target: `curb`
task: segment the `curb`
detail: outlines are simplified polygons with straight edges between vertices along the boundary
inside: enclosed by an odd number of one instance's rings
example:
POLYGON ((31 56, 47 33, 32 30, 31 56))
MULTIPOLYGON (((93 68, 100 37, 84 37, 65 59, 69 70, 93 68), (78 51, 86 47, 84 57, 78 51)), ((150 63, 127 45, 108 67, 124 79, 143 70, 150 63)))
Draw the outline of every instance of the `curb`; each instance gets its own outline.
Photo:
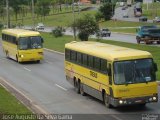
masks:
POLYGON ((8 82, 4 79, 5 78, 0 77, 0 85, 14 96, 24 105, 30 110, 34 113, 32 114, 49 114, 49 112, 48 112, 42 108, 37 104, 33 101, 27 96, 23 93, 8 82))
POLYGON ((111 33, 119 34, 130 35, 135 36, 137 34, 129 33, 125 33, 117 32, 113 32, 111 33))
POLYGON ((45 48, 43 49, 50 52, 53 52, 59 54, 64 55, 64 53, 53 50, 45 48))

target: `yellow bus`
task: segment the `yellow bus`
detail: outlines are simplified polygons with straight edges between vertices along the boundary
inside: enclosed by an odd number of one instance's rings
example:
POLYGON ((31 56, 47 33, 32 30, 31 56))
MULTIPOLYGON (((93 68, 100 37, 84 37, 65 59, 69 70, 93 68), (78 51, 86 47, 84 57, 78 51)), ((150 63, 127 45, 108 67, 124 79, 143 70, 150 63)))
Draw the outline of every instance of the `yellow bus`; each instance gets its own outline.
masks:
POLYGON ((11 58, 17 61, 17 62, 34 61, 41 62, 39 61, 43 59, 43 40, 39 32, 32 31, 20 29, 6 29, 2 30, 2 44, 3 50, 7 57, 11 58))
POLYGON ((139 104, 140 106, 144 106, 148 103, 153 102, 158 102, 158 86, 156 80, 156 76, 157 66, 154 62, 152 56, 149 52, 138 50, 117 46, 101 43, 88 41, 86 42, 76 42, 74 41, 65 45, 65 70, 66 78, 75 88, 76 92, 85 95, 85 93, 89 94, 103 101, 107 107, 115 107, 119 106, 139 104))

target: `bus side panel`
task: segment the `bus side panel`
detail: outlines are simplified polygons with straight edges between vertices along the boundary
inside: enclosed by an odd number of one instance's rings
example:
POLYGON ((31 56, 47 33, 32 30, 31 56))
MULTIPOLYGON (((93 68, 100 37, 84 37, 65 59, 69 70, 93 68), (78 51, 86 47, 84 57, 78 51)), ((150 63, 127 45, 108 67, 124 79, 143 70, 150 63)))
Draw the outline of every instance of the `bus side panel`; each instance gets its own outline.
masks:
POLYGON ((84 92, 85 92, 101 100, 103 100, 102 97, 102 91, 104 89, 108 95, 109 93, 108 80, 108 76, 104 74, 99 73, 95 71, 89 69, 81 66, 79 65, 74 64, 70 62, 67 62, 66 60, 65 65, 67 80, 69 80, 70 83, 73 84, 73 79, 75 76, 76 80, 80 80, 81 84, 83 84, 83 86, 84 92))
POLYGON ((2 44, 5 54, 8 54, 9 57, 15 60, 16 60, 17 50, 17 45, 3 41, 2 44))

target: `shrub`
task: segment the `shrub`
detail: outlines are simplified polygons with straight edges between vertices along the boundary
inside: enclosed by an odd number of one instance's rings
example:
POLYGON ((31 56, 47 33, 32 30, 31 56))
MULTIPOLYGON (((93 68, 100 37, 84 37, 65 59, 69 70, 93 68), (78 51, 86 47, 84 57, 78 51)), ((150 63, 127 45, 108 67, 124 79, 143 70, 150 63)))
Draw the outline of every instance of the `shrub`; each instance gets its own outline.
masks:
POLYGON ((88 36, 90 36, 86 33, 81 32, 79 33, 78 34, 78 38, 82 40, 80 41, 88 41, 88 36))
POLYGON ((56 37, 60 37, 64 34, 62 32, 65 30, 61 27, 56 27, 53 31, 52 29, 52 34, 56 37))

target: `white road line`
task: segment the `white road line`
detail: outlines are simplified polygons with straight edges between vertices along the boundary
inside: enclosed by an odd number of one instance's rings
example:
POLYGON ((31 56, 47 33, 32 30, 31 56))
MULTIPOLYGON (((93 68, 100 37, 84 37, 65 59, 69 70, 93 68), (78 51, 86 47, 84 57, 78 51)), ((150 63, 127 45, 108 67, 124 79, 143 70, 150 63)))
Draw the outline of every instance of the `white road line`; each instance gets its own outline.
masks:
POLYGON ((55 84, 56 86, 64 90, 65 91, 67 91, 67 89, 57 84, 55 84))
POLYGON ((6 58, 0 58, 0 60, 6 60, 6 58))
POLYGON ((117 120, 123 120, 115 115, 111 115, 111 117, 115 118, 117 120))
POLYGON ((57 53, 63 55, 64 55, 64 53, 53 50, 45 48, 43 49, 50 52, 52 52, 57 53))
POLYGON ((53 63, 46 60, 45 62, 49 64, 53 64, 53 63))
POLYGON ((31 70, 25 67, 24 68, 24 69, 30 72, 31 72, 31 70))

